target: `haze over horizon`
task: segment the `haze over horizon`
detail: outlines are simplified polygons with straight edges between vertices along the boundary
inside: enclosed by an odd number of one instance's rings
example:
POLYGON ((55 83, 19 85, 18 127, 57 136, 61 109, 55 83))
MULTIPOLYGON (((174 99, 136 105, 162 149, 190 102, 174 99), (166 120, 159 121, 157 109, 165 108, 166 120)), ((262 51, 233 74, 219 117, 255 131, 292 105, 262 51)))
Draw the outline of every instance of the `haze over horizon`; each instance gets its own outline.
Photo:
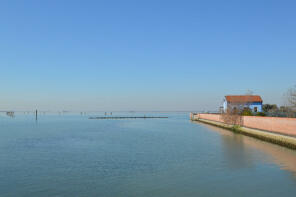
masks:
POLYGON ((0 110, 31 110, 116 111, 176 111, 217 110, 221 103, 224 95, 233 94, 245 94, 248 89, 262 96, 264 103, 283 105, 283 94, 296 83, 296 36, 296 22, 295 1, 208 1, 99 1, 12 1, 0 1, 1 30, 0 35, 0 53, 1 83, 0 110))

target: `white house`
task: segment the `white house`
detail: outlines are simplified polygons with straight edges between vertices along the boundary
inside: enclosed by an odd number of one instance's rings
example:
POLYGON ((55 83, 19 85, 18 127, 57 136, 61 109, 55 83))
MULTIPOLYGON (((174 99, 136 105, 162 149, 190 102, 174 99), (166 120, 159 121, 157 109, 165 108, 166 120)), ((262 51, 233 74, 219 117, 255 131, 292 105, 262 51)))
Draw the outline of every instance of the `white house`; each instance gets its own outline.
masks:
POLYGON ((262 112, 262 102, 263 104, 262 98, 258 95, 228 95, 224 97, 223 104, 223 111, 226 112, 229 110, 233 110, 235 109, 242 110, 245 108, 249 108, 254 112, 262 112))

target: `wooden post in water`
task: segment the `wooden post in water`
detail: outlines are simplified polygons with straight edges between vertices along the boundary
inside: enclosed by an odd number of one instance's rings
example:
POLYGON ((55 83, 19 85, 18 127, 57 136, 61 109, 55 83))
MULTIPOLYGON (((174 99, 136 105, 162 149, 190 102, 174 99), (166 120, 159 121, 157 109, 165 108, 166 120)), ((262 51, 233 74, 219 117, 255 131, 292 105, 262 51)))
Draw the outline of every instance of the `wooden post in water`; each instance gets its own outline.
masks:
POLYGON ((35 117, 37 122, 37 120, 38 112, 36 108, 35 117))

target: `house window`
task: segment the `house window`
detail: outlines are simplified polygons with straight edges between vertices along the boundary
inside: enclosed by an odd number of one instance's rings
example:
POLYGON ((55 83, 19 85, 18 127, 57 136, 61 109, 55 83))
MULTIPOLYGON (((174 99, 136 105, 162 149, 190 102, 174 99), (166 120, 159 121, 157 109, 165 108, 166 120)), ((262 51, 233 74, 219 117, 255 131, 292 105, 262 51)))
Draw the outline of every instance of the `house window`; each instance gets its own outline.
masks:
POLYGON ((257 112, 258 111, 257 107, 254 107, 254 112, 257 112))

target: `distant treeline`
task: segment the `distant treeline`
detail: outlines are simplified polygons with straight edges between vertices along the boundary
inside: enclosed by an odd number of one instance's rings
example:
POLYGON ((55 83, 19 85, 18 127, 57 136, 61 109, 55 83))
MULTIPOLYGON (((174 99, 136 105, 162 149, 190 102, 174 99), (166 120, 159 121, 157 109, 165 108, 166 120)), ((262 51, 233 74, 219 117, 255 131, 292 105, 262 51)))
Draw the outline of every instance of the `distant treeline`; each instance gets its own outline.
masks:
POLYGON ((281 106, 279 107, 275 104, 264 104, 262 107, 263 112, 268 116, 283 117, 296 117, 296 111, 293 107, 287 106, 281 106))

